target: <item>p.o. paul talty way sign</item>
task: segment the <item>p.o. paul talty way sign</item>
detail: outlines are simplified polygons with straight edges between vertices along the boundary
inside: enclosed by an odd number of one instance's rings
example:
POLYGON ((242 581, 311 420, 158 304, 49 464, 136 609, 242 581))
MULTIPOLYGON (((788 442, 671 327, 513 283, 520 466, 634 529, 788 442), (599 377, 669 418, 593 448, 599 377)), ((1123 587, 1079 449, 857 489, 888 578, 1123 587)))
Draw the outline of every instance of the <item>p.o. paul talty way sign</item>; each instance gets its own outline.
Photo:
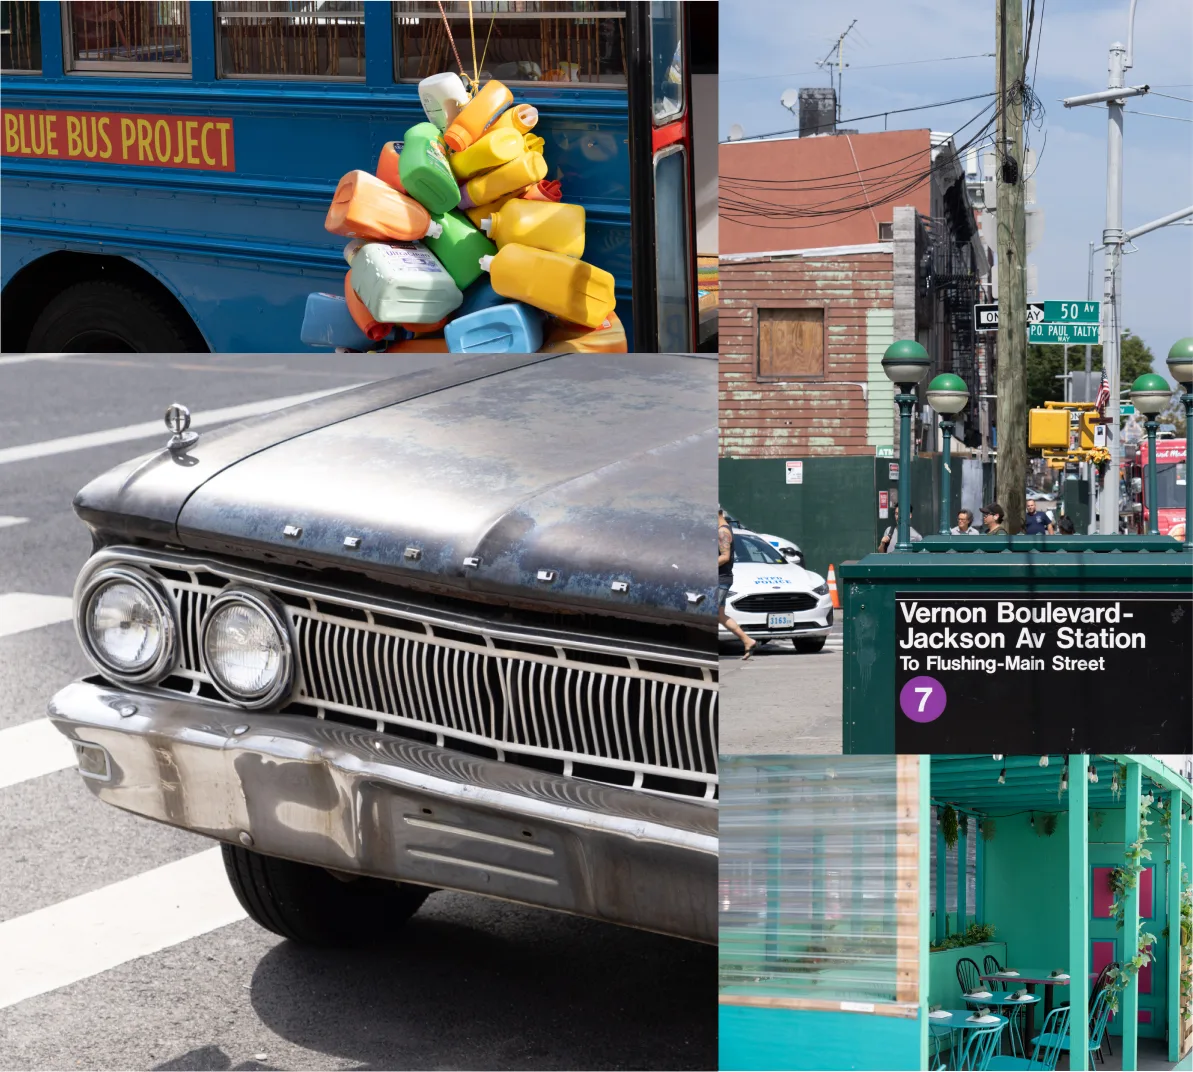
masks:
POLYGON ((896 593, 895 650, 896 752, 1095 752, 1113 742, 1124 746, 1116 750, 1183 754, 1193 747, 1193 595, 1135 595, 1126 597, 1059 593, 981 593, 966 592, 896 593))
MULTIPOLYGON (((1100 344, 1100 301, 1041 301, 1027 304, 1026 319, 1029 343, 1052 345, 1100 344)), ((975 304, 973 311, 975 332, 993 332, 999 328, 998 303, 975 304)))

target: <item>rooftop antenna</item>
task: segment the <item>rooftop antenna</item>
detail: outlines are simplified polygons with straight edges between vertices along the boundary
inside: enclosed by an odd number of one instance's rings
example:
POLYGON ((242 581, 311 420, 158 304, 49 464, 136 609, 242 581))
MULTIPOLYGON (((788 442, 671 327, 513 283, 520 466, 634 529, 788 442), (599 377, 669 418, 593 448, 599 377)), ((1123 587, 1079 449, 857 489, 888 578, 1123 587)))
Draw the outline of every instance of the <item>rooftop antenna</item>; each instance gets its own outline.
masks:
POLYGON ((832 89, 832 67, 835 59, 837 70, 837 105, 836 119, 839 124, 841 117, 841 76, 843 68, 848 65, 843 63, 843 44, 846 38, 856 24, 858 20, 854 19, 847 28, 838 38, 834 46, 825 57, 816 64, 820 69, 826 69, 829 75, 830 87, 832 89))

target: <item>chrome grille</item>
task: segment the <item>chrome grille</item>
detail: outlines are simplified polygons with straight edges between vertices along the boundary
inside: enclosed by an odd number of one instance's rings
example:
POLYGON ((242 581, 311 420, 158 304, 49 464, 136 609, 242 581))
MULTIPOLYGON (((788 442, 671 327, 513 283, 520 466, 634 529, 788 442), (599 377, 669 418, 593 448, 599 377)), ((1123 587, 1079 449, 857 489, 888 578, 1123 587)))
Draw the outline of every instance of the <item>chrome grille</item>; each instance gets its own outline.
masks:
POLYGON ((216 698, 203 662, 198 627, 210 603, 225 585, 237 581, 271 593, 284 608, 294 634, 297 677, 291 709, 333 720, 368 720, 378 732, 429 732, 441 746, 491 750, 495 759, 541 767, 553 763, 562 773, 669 795, 715 799, 717 783, 716 658, 578 635, 526 630, 415 607, 347 598, 237 571, 171 562, 168 566, 155 558, 133 563, 156 571, 179 611, 181 662, 174 676, 158 686, 216 698))

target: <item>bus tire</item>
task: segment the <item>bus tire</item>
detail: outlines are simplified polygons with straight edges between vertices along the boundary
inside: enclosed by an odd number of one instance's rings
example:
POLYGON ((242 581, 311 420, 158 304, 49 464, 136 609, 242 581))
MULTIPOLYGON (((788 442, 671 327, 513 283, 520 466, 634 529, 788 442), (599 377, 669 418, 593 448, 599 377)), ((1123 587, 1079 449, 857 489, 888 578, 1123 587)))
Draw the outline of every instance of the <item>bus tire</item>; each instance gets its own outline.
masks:
POLYGON ((227 877, 238 900, 253 922, 281 936, 302 944, 332 947, 377 942, 406 922, 420 907, 432 888, 362 876, 337 876, 320 867, 272 857, 226 843, 221 845, 227 877))
POLYGON ((127 283, 105 280, 89 280, 69 286, 53 298, 40 313, 31 329, 27 345, 28 352, 206 352, 196 328, 151 295, 127 283))

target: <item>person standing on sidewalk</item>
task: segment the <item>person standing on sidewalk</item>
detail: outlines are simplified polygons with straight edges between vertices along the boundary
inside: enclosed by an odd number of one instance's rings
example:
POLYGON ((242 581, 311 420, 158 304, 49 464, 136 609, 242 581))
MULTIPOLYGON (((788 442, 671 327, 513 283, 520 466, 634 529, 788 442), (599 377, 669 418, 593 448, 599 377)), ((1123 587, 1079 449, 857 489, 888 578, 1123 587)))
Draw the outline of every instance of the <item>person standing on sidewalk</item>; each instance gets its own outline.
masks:
POLYGON ((1052 521, 1046 513, 1038 512, 1035 498, 1028 498, 1026 504, 1026 512, 1024 532, 1028 535, 1055 534, 1055 529, 1052 521))
POLYGON ((1004 523, 1005 517, 1005 509, 995 501, 982 507, 982 513, 987 535, 1009 535, 1004 523))
POLYGON ((950 533, 954 535, 978 535, 978 530, 973 527, 973 513, 968 509, 963 508, 958 512, 957 521, 957 525, 951 528, 950 533))
POLYGON ((732 531, 725 519, 723 508, 718 508, 718 587, 717 591, 718 621, 742 642, 745 648, 742 660, 748 660, 758 642, 747 635, 735 621, 729 617, 725 609, 726 600, 732 584, 733 576, 733 538, 732 531))
MULTIPOLYGON (((894 508, 894 522, 885 529, 877 550, 881 553, 889 553, 894 552, 897 541, 900 509, 897 504, 894 508)), ((911 542, 920 542, 923 538, 919 532, 910 526, 910 522, 914 516, 914 507, 910 507, 909 511, 909 534, 911 542)))

